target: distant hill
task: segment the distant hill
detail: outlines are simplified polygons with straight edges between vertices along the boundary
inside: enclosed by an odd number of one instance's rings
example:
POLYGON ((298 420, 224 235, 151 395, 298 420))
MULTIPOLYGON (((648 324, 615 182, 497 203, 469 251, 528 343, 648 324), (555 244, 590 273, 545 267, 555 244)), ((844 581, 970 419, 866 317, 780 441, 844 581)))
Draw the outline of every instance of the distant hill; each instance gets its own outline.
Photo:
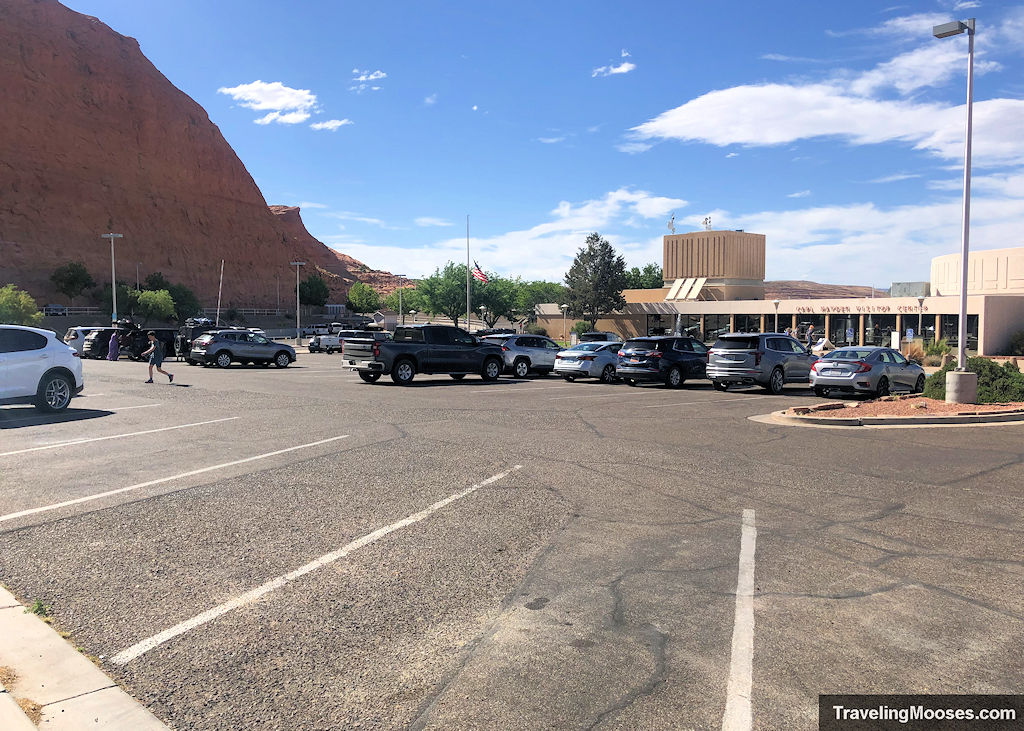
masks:
POLYGON ((815 299, 889 297, 889 290, 863 286, 826 284, 803 280, 777 280, 764 282, 765 299, 815 299))

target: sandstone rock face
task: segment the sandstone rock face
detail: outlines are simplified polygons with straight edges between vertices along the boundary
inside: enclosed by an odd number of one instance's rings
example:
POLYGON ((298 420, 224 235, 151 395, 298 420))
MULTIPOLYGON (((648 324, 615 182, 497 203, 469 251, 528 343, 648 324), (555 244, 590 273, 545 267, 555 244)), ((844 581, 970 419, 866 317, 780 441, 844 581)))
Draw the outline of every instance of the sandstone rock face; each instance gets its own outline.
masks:
POLYGON ((225 260, 224 303, 237 306, 274 306, 278 280, 289 282, 289 262, 300 258, 327 275, 333 302, 342 302, 351 283, 361 279, 387 293, 398 281, 386 272, 376 272, 318 242, 305 230, 297 208, 268 207, 255 182, 203 108, 169 82, 143 55, 136 40, 120 35, 96 19, 74 12, 53 0, 0 0, 0 169, 0 283, 14 282, 42 301, 60 301, 48 279, 54 268, 70 260, 82 260, 98 283, 110 282, 110 246, 100 235, 111 231, 124 234, 115 244, 119 280, 134 280, 137 262, 142 276, 155 271, 192 288, 205 304, 216 302, 221 259, 225 260))

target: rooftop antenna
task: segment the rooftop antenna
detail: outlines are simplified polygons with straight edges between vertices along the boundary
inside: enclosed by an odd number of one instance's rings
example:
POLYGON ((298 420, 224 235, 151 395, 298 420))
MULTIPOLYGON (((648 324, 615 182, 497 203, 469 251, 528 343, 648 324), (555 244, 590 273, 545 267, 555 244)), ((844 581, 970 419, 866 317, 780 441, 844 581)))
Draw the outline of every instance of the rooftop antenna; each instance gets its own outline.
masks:
POLYGON ((710 231, 711 229, 711 218, 712 217, 708 216, 703 219, 703 224, 706 231, 710 231))
POLYGON ((668 224, 668 228, 672 234, 675 234, 674 217, 674 212, 673 212, 669 222, 668 224))

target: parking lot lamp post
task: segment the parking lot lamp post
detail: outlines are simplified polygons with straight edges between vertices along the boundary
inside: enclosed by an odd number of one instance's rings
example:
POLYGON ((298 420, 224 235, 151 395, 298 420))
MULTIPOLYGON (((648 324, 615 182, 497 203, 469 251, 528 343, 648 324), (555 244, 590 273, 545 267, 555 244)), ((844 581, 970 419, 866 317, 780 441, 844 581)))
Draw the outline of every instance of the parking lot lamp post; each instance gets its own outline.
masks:
POLYGON ((413 309, 409 311, 409 315, 412 317, 414 324, 415 322, 415 317, 417 313, 417 311, 413 309))
POLYGON ((918 296, 917 299, 919 303, 919 315, 918 332, 922 339, 922 342, 924 342, 923 322, 923 304, 926 297, 918 296))
POLYGON ((563 324, 562 341, 565 342, 566 340, 566 314, 568 307, 567 303, 560 306, 563 316, 563 324))
POLYGON ((400 324, 405 325, 405 313, 403 307, 403 297, 401 280, 405 278, 405 274, 395 275, 395 276, 399 277, 399 285, 398 289, 399 303, 399 309, 398 311, 401 316, 402 323, 400 324))
POLYGON ((780 300, 776 299, 772 301, 775 309, 775 317, 774 332, 778 334, 778 311, 780 304, 780 300))
POLYGON ((116 279, 114 252, 114 238, 123 238, 123 234, 117 233, 102 234, 100 238, 106 238, 110 239, 111 255, 111 262, 112 302, 112 323, 117 323, 116 279))
POLYGON ((485 316, 486 308, 484 305, 482 305, 478 307, 481 316, 481 320, 483 325, 486 326, 485 316))
POLYGON ((300 312, 299 280, 300 274, 300 268, 305 265, 305 262, 294 261, 289 264, 296 267, 296 347, 301 346, 300 312))

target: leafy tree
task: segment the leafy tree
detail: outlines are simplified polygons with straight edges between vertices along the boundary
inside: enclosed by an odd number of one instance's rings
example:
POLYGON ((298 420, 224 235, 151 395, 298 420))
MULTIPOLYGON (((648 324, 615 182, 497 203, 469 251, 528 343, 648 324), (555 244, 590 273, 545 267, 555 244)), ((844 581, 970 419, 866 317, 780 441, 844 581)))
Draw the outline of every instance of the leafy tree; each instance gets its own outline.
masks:
POLYGON ((570 332, 574 332, 581 336, 585 333, 591 331, 592 327, 591 323, 584 321, 578 321, 570 328, 570 332))
POLYGON ((171 284, 161 272, 152 272, 143 281, 142 289, 157 291, 160 290, 165 290, 170 291, 171 284))
POLYGON ((568 315, 588 320, 593 328, 600 315, 621 308, 626 303, 621 291, 626 288, 627 282, 624 257, 616 254, 610 242, 595 232, 587 236, 584 246, 580 248, 573 263, 565 277, 567 292, 568 315))
POLYGON ((517 320, 536 321, 536 305, 544 303, 553 303, 561 304, 566 302, 567 296, 566 288, 562 284, 543 281, 521 282, 518 289, 515 313, 517 320))
POLYGON ((328 286, 324 280, 319 275, 312 275, 301 282, 299 288, 299 298, 301 304, 315 306, 322 306, 326 304, 330 295, 328 286))
MULTIPOLYGON (((117 309, 119 317, 129 314, 133 314, 137 308, 139 293, 134 287, 120 281, 117 286, 117 309)), ((94 290, 94 297, 101 308, 108 307, 112 305, 111 288, 109 284, 104 284, 100 289, 94 290)))
POLYGON ((41 323, 43 316, 39 311, 34 299, 26 292, 17 288, 12 283, 0 288, 0 323, 7 324, 35 326, 41 323))
POLYGON ((136 309, 137 314, 142 318, 141 326, 145 326, 149 319, 167 320, 175 314, 175 304, 170 293, 165 289, 160 290, 147 290, 139 293, 136 309))
MULTIPOLYGON (((422 280, 417 287, 422 298, 422 310, 433 314, 448 317, 457 327, 459 318, 466 313, 466 266, 455 264, 449 261, 443 270, 437 269, 433 275, 422 280)), ((471 279, 471 295, 475 301, 479 292, 479 281, 471 279)))
POLYGON ((485 308, 482 314, 483 319, 487 328, 493 328, 499 318, 504 317, 512 322, 516 319, 518 298, 520 286, 519 280, 500 277, 495 274, 488 274, 488 282, 479 287, 479 292, 474 302, 475 307, 483 306, 485 308))
POLYGON ((642 270, 638 267, 633 267, 626 272, 627 284, 627 289, 659 289, 663 287, 664 283, 662 267, 655 263, 651 263, 644 266, 642 270))
POLYGON ((86 289, 96 286, 94 281, 82 262, 68 262, 54 270, 50 278, 58 291, 68 297, 69 304, 73 304, 74 298, 80 296, 86 289))
POLYGON ((403 308, 407 314, 410 310, 425 311, 425 310, 419 290, 413 287, 400 287, 387 295, 383 300, 384 307, 395 312, 400 312, 403 308), (399 290, 401 290, 401 302, 399 302, 399 290))
MULTIPOLYGON (((202 314, 202 305, 193 291, 186 286, 181 284, 171 284, 166 288, 170 295, 174 303, 174 316, 177 321, 182 322, 187 319, 202 314)), ((148 285, 149 277, 147 277, 147 287, 148 285)))
POLYGON ((352 311, 358 313, 376 312, 381 306, 381 299, 378 293, 370 286, 362 282, 356 282, 350 288, 348 294, 348 308, 352 311))

